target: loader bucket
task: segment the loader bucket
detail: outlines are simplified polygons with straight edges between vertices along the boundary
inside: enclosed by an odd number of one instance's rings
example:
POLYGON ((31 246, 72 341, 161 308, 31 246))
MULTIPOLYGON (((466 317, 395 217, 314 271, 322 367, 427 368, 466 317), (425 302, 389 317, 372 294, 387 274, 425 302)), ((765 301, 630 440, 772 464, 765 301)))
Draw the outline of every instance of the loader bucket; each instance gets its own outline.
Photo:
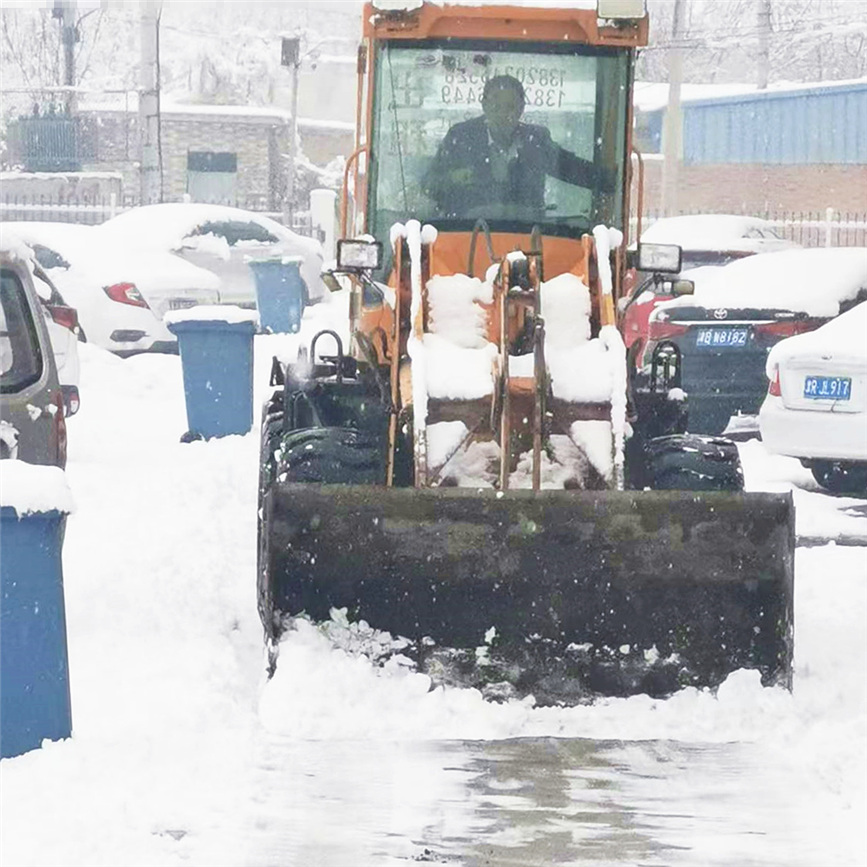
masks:
POLYGON ((411 650, 420 668, 441 680, 479 687, 492 695, 534 696, 539 704, 580 704, 598 695, 669 694, 684 686, 715 687, 737 668, 758 668, 764 684, 792 687, 794 511, 790 494, 667 491, 581 492, 559 490, 494 492, 456 488, 402 489, 366 486, 274 483, 264 493, 259 583, 260 609, 268 633, 278 638, 286 615, 304 614, 315 621, 328 620, 332 609, 347 608, 348 618, 414 641, 411 650))

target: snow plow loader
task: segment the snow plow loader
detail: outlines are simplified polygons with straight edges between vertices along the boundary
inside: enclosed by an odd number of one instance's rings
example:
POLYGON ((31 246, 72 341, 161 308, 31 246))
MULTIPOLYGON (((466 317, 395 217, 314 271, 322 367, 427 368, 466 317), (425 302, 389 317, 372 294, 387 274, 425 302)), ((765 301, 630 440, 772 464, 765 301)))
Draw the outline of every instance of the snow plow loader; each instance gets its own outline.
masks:
POLYGON ((405 8, 366 6, 359 69, 357 151, 347 160, 336 267, 326 275, 330 288, 349 296, 346 329, 318 333, 295 361, 274 360, 261 429, 259 528, 259 607, 274 665, 281 635, 296 617, 354 623, 401 639, 396 645, 436 682, 475 686, 492 698, 533 695, 538 703, 579 704, 599 695, 667 695, 684 686, 715 687, 737 668, 759 669, 764 685, 791 685, 794 513, 790 494, 745 493, 737 449, 730 441, 686 433, 684 395, 667 390, 633 392, 616 310, 630 268, 652 269, 683 293, 678 247, 639 246, 635 263, 627 253, 631 191, 642 184, 631 149, 633 57, 648 35, 643 3, 600 4, 598 9, 408 3, 405 8))

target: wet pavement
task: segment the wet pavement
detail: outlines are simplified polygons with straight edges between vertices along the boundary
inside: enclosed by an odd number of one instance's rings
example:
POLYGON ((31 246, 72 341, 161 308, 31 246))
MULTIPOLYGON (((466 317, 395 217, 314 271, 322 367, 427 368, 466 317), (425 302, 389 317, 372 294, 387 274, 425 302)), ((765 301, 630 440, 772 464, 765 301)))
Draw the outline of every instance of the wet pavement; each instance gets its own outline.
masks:
POLYGON ((676 742, 609 742, 574 739, 535 738, 485 742, 332 742, 272 740, 261 762, 261 789, 249 819, 249 866, 316 865, 323 867, 357 867, 415 863, 460 864, 469 867, 520 865, 736 865, 810 867, 827 862, 815 848, 811 817, 803 814, 810 799, 788 765, 771 766, 757 746, 746 744, 687 744, 676 742))

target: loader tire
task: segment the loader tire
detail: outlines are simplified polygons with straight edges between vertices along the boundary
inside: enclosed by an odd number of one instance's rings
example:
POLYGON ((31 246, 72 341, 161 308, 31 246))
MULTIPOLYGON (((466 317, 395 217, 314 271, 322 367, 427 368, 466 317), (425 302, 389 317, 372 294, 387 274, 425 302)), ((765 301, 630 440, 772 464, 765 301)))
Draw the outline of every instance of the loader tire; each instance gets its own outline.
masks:
POLYGON ((383 438, 379 435, 350 428, 313 428, 293 432, 284 438, 280 474, 287 482, 299 482, 333 484, 376 485, 385 483, 385 455, 383 438))
POLYGON ((831 493, 862 495, 867 494, 867 465, 850 462, 814 461, 809 467, 816 482, 822 487, 831 493))
POLYGON ((680 434, 652 439, 646 447, 646 485, 655 490, 722 491, 743 491, 743 473, 736 444, 726 438, 693 434, 680 434))

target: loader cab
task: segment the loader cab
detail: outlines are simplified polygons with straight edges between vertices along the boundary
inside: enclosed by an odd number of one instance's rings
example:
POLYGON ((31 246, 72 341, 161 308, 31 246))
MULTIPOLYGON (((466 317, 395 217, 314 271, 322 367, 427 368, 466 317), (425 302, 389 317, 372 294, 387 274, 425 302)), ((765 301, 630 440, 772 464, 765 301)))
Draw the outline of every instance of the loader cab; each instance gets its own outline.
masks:
POLYGON ((470 233, 479 218, 485 219, 492 233, 528 234, 538 225, 543 235, 577 239, 599 224, 623 228, 629 96, 632 63, 630 50, 565 41, 560 43, 511 40, 437 38, 420 40, 383 40, 373 43, 370 155, 366 229, 388 247, 390 227, 411 217, 435 225, 440 233, 470 233), (545 172, 543 200, 532 205, 526 201, 486 202, 461 201, 460 207, 446 206, 431 193, 431 172, 436 170, 438 149, 458 124, 477 119, 473 134, 484 136, 480 141, 486 148, 489 133, 479 121, 483 119, 482 98, 487 80, 504 75, 521 82, 526 99, 521 119, 532 140, 534 128, 548 132, 552 143, 592 167, 593 181, 560 178, 545 172))

